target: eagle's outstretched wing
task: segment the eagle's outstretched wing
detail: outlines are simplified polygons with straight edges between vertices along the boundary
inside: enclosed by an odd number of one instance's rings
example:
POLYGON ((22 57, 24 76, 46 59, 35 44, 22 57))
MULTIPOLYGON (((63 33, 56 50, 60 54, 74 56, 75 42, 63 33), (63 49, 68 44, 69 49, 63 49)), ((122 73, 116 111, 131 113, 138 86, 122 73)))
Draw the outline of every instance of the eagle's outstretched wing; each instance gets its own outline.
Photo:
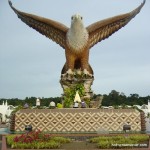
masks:
POLYGON ((37 31, 44 35, 50 39, 54 41, 58 44, 63 48, 65 48, 66 38, 66 34, 68 30, 68 29, 69 28, 64 25, 58 22, 48 19, 34 15, 19 11, 20 10, 15 9, 12 5, 11 1, 9 0, 9 4, 10 6, 21 20, 29 26, 36 30, 37 31))
POLYGON ((145 3, 146 0, 144 0, 142 4, 134 10, 132 12, 120 15, 110 18, 94 23, 87 27, 87 31, 89 32, 89 43, 90 48, 94 46, 97 43, 107 38, 117 31, 123 27, 133 18, 138 14, 145 3))

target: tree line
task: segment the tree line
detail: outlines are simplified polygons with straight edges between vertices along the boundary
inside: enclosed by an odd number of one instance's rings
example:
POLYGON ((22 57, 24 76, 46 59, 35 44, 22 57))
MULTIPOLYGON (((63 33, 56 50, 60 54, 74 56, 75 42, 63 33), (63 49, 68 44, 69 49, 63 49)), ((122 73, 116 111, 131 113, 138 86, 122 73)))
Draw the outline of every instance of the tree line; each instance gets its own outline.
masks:
POLYGON ((147 104, 148 102, 149 99, 150 101, 150 96, 142 97, 137 94, 130 94, 130 96, 126 96, 125 94, 121 92, 121 93, 114 90, 113 90, 107 95, 105 94, 103 95, 102 106, 112 106, 125 105, 129 105, 131 106, 136 105, 140 105, 147 104))
MULTIPOLYGON (((113 90, 107 95, 108 94, 101 95, 103 94, 95 94, 93 98, 96 99, 97 96, 103 96, 102 105, 103 106, 110 106, 127 105, 132 105, 130 106, 136 105, 140 105, 147 104, 150 99, 150 95, 148 96, 142 97, 137 94, 131 94, 128 96, 127 97, 124 93, 116 91, 117 90, 113 90)), ((36 101, 37 97, 27 97, 24 99, 20 99, 16 98, 8 99, 1 98, 0 101, 0 105, 2 105, 3 101, 5 101, 7 100, 8 105, 19 106, 19 105, 24 106, 25 103, 27 103, 31 106, 35 106, 36 105, 36 101)), ((41 100, 41 106, 49 106, 50 102, 53 101, 57 104, 57 103, 61 103, 62 99, 62 97, 54 97, 46 98, 42 97, 40 100, 41 100)))
MULTIPOLYGON (((19 106, 24 106, 26 103, 30 106, 36 106, 36 101, 37 97, 27 97, 24 99, 20 99, 16 98, 8 99, 1 98, 0 101, 0 105, 2 105, 3 101, 6 101, 7 100, 8 105, 19 106)), ((59 103, 61 103, 61 97, 56 97, 52 98, 54 97, 46 98, 42 97, 41 99, 40 97, 41 106, 49 106, 50 102, 54 101, 56 104, 59 103)))

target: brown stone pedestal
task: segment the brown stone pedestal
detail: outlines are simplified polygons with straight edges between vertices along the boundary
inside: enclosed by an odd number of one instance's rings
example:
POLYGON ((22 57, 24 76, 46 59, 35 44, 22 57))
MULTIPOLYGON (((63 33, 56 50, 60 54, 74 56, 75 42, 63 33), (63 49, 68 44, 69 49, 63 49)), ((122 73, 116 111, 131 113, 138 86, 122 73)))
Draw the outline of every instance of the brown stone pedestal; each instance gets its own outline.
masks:
POLYGON ((73 86, 78 84, 82 84, 84 85, 85 95, 83 98, 92 99, 93 97, 93 91, 91 90, 91 86, 93 83, 94 79, 93 75, 92 77, 87 76, 71 75, 73 76, 62 75, 60 81, 60 83, 63 89, 64 92, 65 90, 65 89, 73 87, 73 86))

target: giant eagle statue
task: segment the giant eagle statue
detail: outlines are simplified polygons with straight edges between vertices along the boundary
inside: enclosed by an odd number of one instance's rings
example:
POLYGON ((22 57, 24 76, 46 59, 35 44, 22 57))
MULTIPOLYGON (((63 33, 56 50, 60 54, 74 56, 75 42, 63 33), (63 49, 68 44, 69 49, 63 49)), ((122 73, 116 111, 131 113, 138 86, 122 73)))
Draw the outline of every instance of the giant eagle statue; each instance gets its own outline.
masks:
POLYGON ((11 1, 9 0, 9 4, 10 6, 21 20, 26 24, 40 33, 44 35, 58 44, 64 49, 65 49, 66 61, 61 73, 64 74, 73 74, 74 70, 78 70, 79 69, 83 71, 83 73, 89 75, 93 75, 93 71, 89 63, 89 50, 96 44, 107 38, 130 22, 132 18, 133 18, 138 14, 145 3, 146 0, 143 0, 143 3, 138 7, 132 11, 128 13, 120 15, 99 21, 92 24, 87 27, 84 26, 83 21, 83 17, 78 14, 73 15, 71 18, 71 24, 70 28, 56 21, 49 19, 30 14, 20 11, 13 7, 11 1))

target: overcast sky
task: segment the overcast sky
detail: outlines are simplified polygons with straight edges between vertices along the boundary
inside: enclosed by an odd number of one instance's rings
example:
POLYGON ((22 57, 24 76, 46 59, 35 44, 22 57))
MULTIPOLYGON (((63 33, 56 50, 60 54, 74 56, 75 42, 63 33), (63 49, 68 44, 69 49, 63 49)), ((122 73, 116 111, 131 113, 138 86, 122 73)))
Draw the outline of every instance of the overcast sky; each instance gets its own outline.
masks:
MULTIPOLYGON (((65 62, 65 57, 64 50, 58 45, 26 25, 19 19, 9 6, 7 0, 0 0, 0 98, 22 98, 34 96, 37 97, 52 97, 61 96, 63 91, 59 82, 62 68, 65 62)), ((97 94, 108 94, 112 90, 116 90, 119 92, 124 92, 126 96, 136 93, 142 96, 146 96, 150 95, 150 16, 150 1, 148 0, 141 11, 129 24, 107 39, 96 45, 90 50, 90 59, 89 61, 94 71, 95 79, 91 89, 97 94)), ((13 6, 18 9, 25 12, 34 14, 58 21, 70 27, 71 16, 77 13, 82 14, 84 21, 84 25, 87 26, 97 21, 114 16, 132 11, 134 9, 141 4, 142 0, 65 0, 12 0, 13 6)))

